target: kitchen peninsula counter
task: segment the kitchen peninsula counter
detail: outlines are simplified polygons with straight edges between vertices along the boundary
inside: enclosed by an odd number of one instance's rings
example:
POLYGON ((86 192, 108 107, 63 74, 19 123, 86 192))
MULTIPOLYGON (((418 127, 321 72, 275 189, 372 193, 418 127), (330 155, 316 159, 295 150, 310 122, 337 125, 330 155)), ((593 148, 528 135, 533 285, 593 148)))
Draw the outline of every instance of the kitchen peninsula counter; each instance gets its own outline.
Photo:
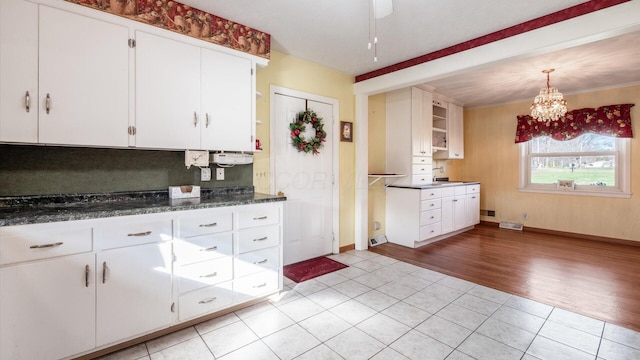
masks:
POLYGON ((284 201, 287 197, 255 193, 252 186, 227 188, 202 189, 200 198, 170 199, 167 190, 86 194, 43 195, 31 196, 0 197, 0 226, 8 226, 113 217, 211 208, 284 201))

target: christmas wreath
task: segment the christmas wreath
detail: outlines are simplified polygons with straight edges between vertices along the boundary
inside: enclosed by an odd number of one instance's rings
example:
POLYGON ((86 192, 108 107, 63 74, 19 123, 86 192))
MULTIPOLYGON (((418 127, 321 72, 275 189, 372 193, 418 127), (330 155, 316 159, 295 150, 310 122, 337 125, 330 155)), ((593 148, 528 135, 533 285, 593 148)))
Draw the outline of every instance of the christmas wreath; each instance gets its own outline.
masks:
POLYGON ((318 148, 321 148, 326 139, 327 134, 323 129, 322 119, 313 110, 308 109, 298 113, 295 120, 289 125, 291 140, 292 138, 292 145, 300 152, 319 154, 318 148), (304 136, 307 124, 310 124, 313 128, 315 132, 315 136, 310 139, 306 139, 304 136))

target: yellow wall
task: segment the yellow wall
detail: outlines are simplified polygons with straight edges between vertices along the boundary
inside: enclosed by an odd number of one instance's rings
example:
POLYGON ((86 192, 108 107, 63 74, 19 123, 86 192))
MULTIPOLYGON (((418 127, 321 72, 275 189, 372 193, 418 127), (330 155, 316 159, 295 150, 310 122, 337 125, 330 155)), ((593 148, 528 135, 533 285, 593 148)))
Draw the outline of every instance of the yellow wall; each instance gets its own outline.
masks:
MULTIPOLYGON (((271 59, 268 66, 257 71, 257 90, 264 95, 256 102, 257 118, 263 122, 256 127, 257 137, 261 141, 264 152, 256 154, 254 161, 254 184, 256 192, 269 193, 270 189, 269 157, 270 151, 269 139, 270 135, 270 102, 269 93, 271 84, 295 90, 314 94, 339 100, 339 119, 334 120, 355 122, 355 98, 353 94, 354 77, 331 69, 278 52, 272 50, 271 59)), ((355 143, 358 139, 354 137, 354 142, 340 142, 339 149, 340 162, 339 166, 340 176, 339 180, 340 196, 340 227, 339 240, 340 246, 354 244, 355 200, 355 143)))
MULTIPOLYGON (((385 173, 386 151, 386 94, 381 94, 369 97, 368 110, 368 173, 385 173)), ((384 183, 386 182, 382 179, 369 187, 368 196, 368 237, 385 234, 385 215, 386 199, 384 183), (379 230, 374 230, 374 221, 378 221, 382 226, 379 230)), ((369 178, 369 182, 375 179, 369 178)))
POLYGON ((635 137, 632 141, 631 150, 631 184, 632 198, 628 199, 552 194, 524 193, 518 191, 518 146, 514 142, 517 115, 529 113, 530 102, 517 103, 494 107, 466 110, 464 114, 465 154, 464 160, 450 162, 453 171, 463 180, 476 180, 481 182, 481 209, 496 210, 496 217, 482 217, 488 221, 516 221, 531 227, 614 238, 640 241, 640 143, 638 139, 640 135, 640 103, 640 85, 566 96, 569 109, 600 106, 623 103, 636 103, 631 112, 635 137), (523 213, 528 213, 528 220, 523 220, 523 213))

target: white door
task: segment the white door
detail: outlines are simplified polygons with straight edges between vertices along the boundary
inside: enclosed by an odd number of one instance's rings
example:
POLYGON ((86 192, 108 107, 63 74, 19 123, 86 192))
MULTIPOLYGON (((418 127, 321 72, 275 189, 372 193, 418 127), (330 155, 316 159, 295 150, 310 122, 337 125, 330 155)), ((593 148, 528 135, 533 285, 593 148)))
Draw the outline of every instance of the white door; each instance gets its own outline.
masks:
MULTIPOLYGON (((271 121, 273 127, 274 173, 275 192, 283 192, 288 199, 284 204, 283 255, 283 264, 286 265, 332 253, 333 237, 333 152, 333 105, 284 95, 276 94, 273 102, 275 117, 271 121), (321 118, 327 133, 326 141, 317 154, 300 152, 292 146, 289 125, 295 119, 297 114, 306 109, 314 110, 321 118)), ((306 126, 306 137, 309 138, 311 126, 306 126)))
POLYGON ((129 63, 128 28, 117 25, 56 9, 40 5, 39 40, 39 143, 128 147, 129 63))

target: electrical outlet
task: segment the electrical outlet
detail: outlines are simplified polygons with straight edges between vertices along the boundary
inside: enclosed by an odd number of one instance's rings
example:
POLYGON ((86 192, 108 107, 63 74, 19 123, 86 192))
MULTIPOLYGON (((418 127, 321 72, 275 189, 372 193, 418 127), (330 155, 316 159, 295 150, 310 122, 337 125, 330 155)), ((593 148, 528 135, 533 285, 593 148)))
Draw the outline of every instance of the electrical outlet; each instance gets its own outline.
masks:
POLYGON ((210 181, 211 179, 211 169, 209 168, 201 168, 201 181, 210 181))
POLYGON ((524 220, 527 220, 528 218, 528 213, 523 213, 523 215, 522 215, 524 220))
POLYGON ((216 180, 224 180, 224 168, 217 168, 216 171, 216 180))

